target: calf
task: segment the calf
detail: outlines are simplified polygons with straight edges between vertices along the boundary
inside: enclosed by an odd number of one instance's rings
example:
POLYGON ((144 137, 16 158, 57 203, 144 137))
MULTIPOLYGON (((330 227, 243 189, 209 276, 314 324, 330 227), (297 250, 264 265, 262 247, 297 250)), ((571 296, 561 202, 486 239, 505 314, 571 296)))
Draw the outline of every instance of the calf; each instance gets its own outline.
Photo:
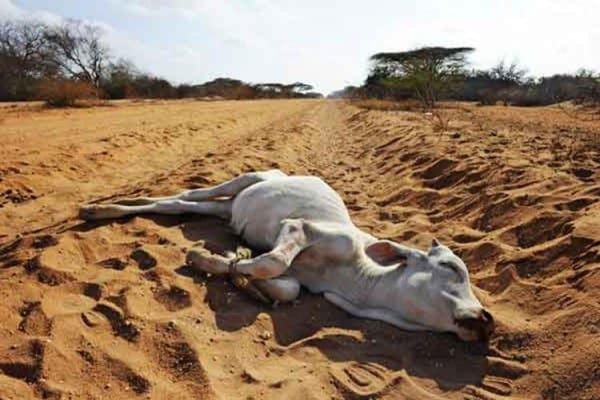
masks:
POLYGON ((172 197, 126 199, 114 204, 82 206, 80 216, 87 221, 143 213, 177 214, 192 213, 218 216, 229 221, 234 230, 252 247, 266 252, 254 258, 240 259, 233 254, 225 256, 210 254, 205 249, 191 249, 187 255, 188 265, 213 274, 231 274, 239 284, 248 284, 261 297, 280 302, 291 302, 299 295, 300 285, 315 293, 323 293, 326 299, 355 316, 381 320, 406 330, 454 331, 462 340, 487 340, 494 329, 494 317, 479 302, 472 291, 466 266, 450 249, 434 240, 428 252, 407 247, 388 240, 379 240, 354 225, 340 196, 320 178, 312 176, 289 176, 277 170, 244 174, 214 187, 187 191, 172 197))

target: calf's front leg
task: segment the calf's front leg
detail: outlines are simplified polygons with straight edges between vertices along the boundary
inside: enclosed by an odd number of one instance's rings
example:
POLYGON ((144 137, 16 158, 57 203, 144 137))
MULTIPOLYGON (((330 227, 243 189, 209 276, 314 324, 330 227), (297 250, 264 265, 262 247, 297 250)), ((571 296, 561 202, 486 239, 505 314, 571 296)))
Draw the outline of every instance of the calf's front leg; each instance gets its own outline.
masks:
POLYGON ((300 290, 300 284, 295 278, 287 276, 281 276, 291 265, 294 259, 308 244, 304 232, 304 222, 300 220, 284 220, 273 250, 260 256, 248 259, 240 259, 234 256, 226 257, 209 253, 207 249, 199 248, 189 250, 187 256, 187 262, 191 267, 215 274, 231 274, 234 285, 247 292, 252 296, 264 302, 289 302, 296 299, 300 290))
POLYGON ((236 274, 241 274, 251 278, 262 279, 268 279, 277 277, 281 275, 290 267, 293 260, 307 245, 307 241, 304 233, 302 220, 284 220, 277 238, 274 248, 270 251, 257 257, 249 259, 236 260, 217 255, 209 255, 205 249, 191 249, 187 255, 187 260, 188 264, 195 268, 214 274, 223 274, 227 273, 236 274))
MULTIPOLYGON (((247 293, 253 298, 267 304, 293 302, 298 296, 300 291, 300 284, 295 278, 288 276, 280 276, 269 279, 260 279, 234 272, 230 277, 233 284, 239 289, 247 293)), ((230 252, 226 253, 225 257, 220 255, 214 254, 203 248, 197 248, 189 251, 187 257, 188 264, 195 268, 208 272, 218 274, 233 271, 233 265, 246 255, 238 250, 236 253, 230 252)))

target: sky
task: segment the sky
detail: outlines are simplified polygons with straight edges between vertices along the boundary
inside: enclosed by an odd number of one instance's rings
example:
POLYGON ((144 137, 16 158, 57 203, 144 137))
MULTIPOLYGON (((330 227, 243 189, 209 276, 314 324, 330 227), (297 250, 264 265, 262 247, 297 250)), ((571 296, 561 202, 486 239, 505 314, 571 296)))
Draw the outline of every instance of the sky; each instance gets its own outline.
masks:
POLYGON ((325 94, 348 85, 359 85, 365 80, 369 67, 369 56, 378 52, 407 50, 422 46, 468 46, 476 49, 469 59, 473 68, 489 68, 502 60, 517 62, 535 76, 574 71, 582 67, 600 72, 600 0, 369 0, 89 0, 0 0, 0 19, 36 19, 56 24, 66 18, 79 19, 101 26, 113 55, 131 60, 142 70, 178 83, 201 83, 219 77, 230 77, 253 83, 266 82, 290 83, 300 81, 314 85, 315 89, 325 94))

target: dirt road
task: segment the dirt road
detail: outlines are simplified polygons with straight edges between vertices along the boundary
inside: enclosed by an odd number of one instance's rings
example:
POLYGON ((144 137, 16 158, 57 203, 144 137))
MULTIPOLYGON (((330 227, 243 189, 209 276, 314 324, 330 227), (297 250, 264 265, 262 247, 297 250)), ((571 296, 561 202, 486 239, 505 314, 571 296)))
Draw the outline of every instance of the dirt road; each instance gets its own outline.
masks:
POLYGON ((0 399, 8 398, 220 398, 224 399, 461 398, 484 399, 525 398, 600 399, 600 173, 600 124, 572 120, 558 109, 478 108, 466 105, 444 111, 450 119, 450 129, 436 133, 434 121, 420 113, 367 111, 339 101, 204 102, 194 101, 121 103, 108 107, 66 110, 38 110, 29 106, 0 107, 0 271, 0 399), (353 318, 316 296, 304 292, 297 304, 271 309, 246 298, 223 279, 195 275, 184 266, 185 250, 199 244, 216 251, 235 248, 237 241, 223 222, 213 218, 149 216, 92 224, 76 219, 76 207, 84 202, 115 199, 123 196, 171 194, 186 188, 213 185, 243 172, 273 168, 290 173, 320 175, 342 195, 357 225, 378 236, 425 248, 433 235, 456 251, 468 264, 477 295, 496 314, 499 327, 489 346, 462 343, 450 334, 404 332, 381 323, 353 318))

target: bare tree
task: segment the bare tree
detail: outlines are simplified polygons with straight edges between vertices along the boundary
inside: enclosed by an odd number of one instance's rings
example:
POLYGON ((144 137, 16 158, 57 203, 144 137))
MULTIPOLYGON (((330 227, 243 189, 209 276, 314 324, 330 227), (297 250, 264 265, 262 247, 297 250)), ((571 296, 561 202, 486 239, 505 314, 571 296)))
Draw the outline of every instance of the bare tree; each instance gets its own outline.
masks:
POLYGON ((0 99, 24 99, 32 95, 35 80, 54 74, 56 71, 48 60, 53 58, 45 37, 47 26, 39 22, 31 21, 8 21, 0 24, 0 99))
POLYGON ((102 43, 101 38, 102 33, 100 28, 80 21, 70 20, 59 26, 49 28, 46 33, 46 37, 56 56, 53 61, 60 70, 66 77, 88 81, 95 87, 99 89, 104 70, 109 60, 109 49, 102 43))
POLYGON ((166 80, 141 71, 129 61, 111 59, 108 48, 102 41, 102 31, 99 27, 77 20, 70 20, 58 25, 47 25, 29 20, 0 23, 0 101, 43 99, 51 106, 72 106, 79 100, 102 95, 110 99, 132 97, 165 98, 194 96, 198 97, 215 96, 231 99, 306 97, 319 97, 320 93, 310 92, 313 86, 300 82, 290 84, 272 83, 254 85, 235 79, 221 78, 199 85, 186 84, 175 87, 166 80))

